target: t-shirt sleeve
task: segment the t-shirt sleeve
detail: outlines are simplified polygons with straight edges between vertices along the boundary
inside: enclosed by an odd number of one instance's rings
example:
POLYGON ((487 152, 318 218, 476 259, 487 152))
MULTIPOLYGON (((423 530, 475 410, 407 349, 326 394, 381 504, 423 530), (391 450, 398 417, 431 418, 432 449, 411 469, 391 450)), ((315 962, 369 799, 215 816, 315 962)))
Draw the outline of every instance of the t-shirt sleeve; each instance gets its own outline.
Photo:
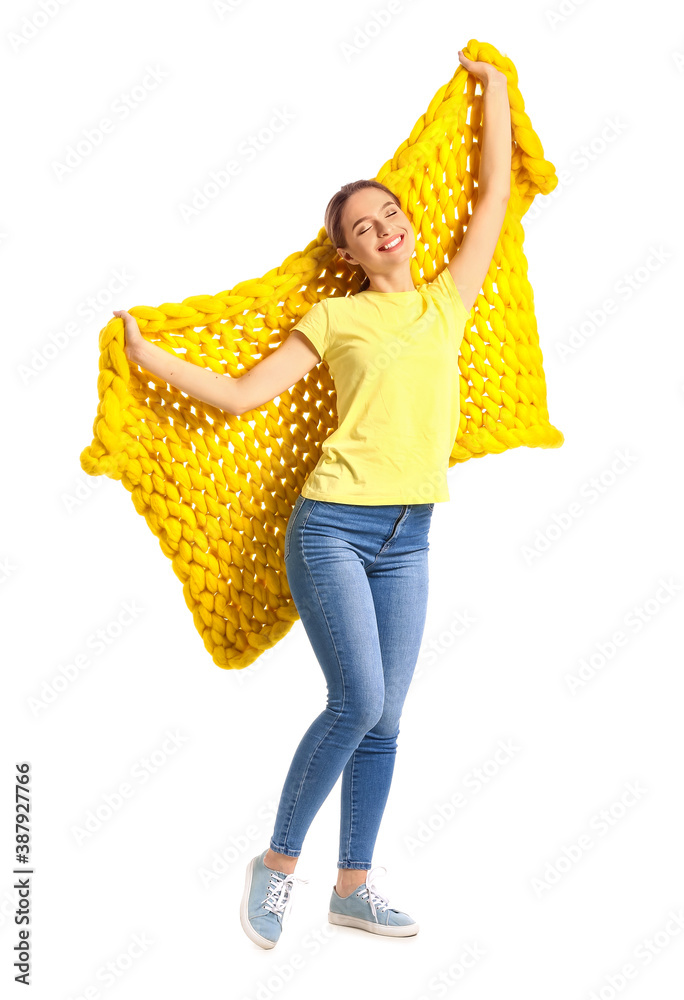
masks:
POLYGON ((310 341, 323 360, 329 344, 329 335, 330 331, 328 303, 326 298, 313 305, 305 315, 299 320, 294 328, 304 334, 310 341))
POLYGON ((466 309, 449 268, 445 266, 438 276, 431 283, 431 290, 448 303, 454 314, 454 322, 459 344, 463 338, 466 324, 470 316, 470 311, 466 309))

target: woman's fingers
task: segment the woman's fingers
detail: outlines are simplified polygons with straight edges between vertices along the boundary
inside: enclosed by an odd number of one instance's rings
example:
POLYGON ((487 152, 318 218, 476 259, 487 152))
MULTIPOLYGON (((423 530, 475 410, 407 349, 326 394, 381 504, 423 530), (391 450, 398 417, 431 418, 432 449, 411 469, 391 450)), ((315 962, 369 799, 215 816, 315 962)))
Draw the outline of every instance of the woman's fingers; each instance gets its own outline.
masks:
POLYGON ((113 310, 113 315, 120 317, 124 320, 124 325, 126 329, 138 329, 137 322, 134 317, 132 317, 128 311, 121 309, 123 310, 113 310))
POLYGON ((135 318, 130 315, 127 310, 112 310, 114 315, 123 319, 124 325, 124 352, 129 361, 137 363, 137 351, 141 344, 143 339, 135 318))
POLYGON ((506 80, 505 74, 495 68, 492 64, 482 61, 473 61, 464 56, 463 50, 458 50, 459 59, 464 68, 478 79, 484 84, 489 80, 499 76, 506 80))

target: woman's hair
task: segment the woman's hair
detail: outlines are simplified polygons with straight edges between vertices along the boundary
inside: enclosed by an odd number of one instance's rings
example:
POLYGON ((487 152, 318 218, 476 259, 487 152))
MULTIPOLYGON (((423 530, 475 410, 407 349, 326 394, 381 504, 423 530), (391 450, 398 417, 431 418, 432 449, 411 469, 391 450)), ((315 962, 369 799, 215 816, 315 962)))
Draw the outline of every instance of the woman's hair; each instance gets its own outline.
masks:
MULTIPOLYGON (((359 190, 368 187, 373 187, 384 191, 392 198, 399 208, 402 208, 398 197, 388 188, 383 184, 374 180, 361 179, 344 185, 338 190, 328 203, 325 213, 324 225, 327 235, 336 249, 347 246, 342 225, 342 216, 344 207, 350 196, 359 190)), ((359 291, 363 291, 370 284, 370 280, 361 268, 363 280, 359 291)))

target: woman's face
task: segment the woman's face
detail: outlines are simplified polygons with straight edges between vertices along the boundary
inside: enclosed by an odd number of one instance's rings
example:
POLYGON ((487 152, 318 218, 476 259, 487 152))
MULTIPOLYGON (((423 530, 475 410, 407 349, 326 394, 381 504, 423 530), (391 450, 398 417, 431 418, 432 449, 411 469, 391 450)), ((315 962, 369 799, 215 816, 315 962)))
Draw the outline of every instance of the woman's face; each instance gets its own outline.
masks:
POLYGON ((386 192, 374 187, 368 187, 355 192, 345 203, 342 216, 342 226, 347 245, 338 249, 339 255, 350 262, 360 264, 370 278, 375 274, 385 274, 407 267, 415 249, 415 237, 410 220, 386 192))

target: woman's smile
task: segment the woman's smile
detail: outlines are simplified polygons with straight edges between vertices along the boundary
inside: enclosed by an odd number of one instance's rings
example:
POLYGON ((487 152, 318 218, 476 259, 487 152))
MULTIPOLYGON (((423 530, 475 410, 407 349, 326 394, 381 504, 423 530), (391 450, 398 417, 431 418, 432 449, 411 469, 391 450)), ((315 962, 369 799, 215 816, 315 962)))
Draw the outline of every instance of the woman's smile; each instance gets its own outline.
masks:
POLYGON ((381 252, 393 252, 403 245, 404 238, 404 234, 398 234, 377 248, 381 252))

